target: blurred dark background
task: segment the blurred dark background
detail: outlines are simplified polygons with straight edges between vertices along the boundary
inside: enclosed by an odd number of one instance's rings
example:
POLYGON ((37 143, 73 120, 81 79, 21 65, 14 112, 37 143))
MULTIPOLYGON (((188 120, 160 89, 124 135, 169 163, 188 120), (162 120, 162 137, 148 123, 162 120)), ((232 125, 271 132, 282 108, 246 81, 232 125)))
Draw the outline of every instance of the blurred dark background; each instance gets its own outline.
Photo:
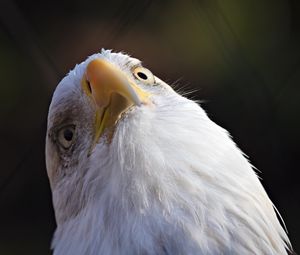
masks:
POLYGON ((188 97, 203 101, 202 106, 213 120, 230 131, 235 141, 260 171, 263 185, 284 219, 295 251, 300 251, 300 215, 299 180, 300 106, 300 0, 234 0, 140 1, 136 0, 120 1, 71 1, 1 0, 0 5, 0 142, 0 254, 50 254, 49 248, 52 234, 55 228, 55 222, 51 201, 51 195, 44 162, 44 144, 47 110, 55 86, 74 65, 104 47, 126 52, 142 60, 146 66, 162 79, 192 92, 188 97))

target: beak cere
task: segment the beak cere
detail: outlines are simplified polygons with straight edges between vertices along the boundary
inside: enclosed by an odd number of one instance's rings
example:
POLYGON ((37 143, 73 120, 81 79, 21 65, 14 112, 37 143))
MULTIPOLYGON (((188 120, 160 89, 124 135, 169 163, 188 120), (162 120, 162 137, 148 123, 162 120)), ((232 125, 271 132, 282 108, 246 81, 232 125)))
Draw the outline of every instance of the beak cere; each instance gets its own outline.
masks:
POLYGON ((82 80, 83 91, 89 96, 92 97, 97 107, 97 110, 95 120, 95 139, 93 148, 106 128, 113 127, 123 112, 133 105, 140 106, 148 103, 149 94, 144 91, 135 84, 126 74, 116 67, 103 59, 94 59, 87 65, 86 72, 82 80))

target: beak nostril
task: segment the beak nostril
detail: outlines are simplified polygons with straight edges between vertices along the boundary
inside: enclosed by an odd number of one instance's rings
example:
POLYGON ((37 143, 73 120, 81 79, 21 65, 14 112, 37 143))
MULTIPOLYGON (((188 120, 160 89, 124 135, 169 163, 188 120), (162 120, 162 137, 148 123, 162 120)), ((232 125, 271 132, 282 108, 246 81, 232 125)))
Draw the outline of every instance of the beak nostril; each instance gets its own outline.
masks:
POLYGON ((87 87, 89 92, 92 93, 92 90, 90 82, 87 80, 86 79, 87 87))

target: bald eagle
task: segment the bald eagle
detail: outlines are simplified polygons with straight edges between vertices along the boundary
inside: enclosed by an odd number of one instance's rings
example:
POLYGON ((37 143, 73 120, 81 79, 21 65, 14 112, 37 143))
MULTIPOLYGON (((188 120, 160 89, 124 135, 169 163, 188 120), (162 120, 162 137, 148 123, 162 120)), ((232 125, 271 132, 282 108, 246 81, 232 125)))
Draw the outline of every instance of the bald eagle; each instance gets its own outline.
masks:
POLYGON ((144 67, 139 60, 122 53, 115 53, 109 50, 103 50, 75 67, 59 84, 54 93, 49 111, 46 141, 46 164, 52 192, 57 228, 51 245, 55 255, 141 254, 145 255, 160 254, 181 254, 217 255, 222 254, 245 255, 251 254, 268 255, 286 254, 291 249, 289 240, 277 217, 273 206, 251 165, 229 136, 228 132, 210 120, 204 111, 197 103, 182 96, 144 67))

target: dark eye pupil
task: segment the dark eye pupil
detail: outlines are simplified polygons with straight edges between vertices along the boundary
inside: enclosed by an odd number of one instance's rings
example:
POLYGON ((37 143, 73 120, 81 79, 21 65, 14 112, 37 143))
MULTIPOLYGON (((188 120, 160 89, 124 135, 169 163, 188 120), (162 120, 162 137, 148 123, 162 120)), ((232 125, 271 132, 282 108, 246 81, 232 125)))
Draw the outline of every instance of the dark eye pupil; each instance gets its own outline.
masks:
POLYGON ((141 79, 146 80, 148 78, 146 74, 142 72, 138 72, 137 74, 141 79))
POLYGON ((69 129, 65 129, 63 135, 64 133, 64 137, 67 141, 71 141, 73 137, 73 131, 69 129))

